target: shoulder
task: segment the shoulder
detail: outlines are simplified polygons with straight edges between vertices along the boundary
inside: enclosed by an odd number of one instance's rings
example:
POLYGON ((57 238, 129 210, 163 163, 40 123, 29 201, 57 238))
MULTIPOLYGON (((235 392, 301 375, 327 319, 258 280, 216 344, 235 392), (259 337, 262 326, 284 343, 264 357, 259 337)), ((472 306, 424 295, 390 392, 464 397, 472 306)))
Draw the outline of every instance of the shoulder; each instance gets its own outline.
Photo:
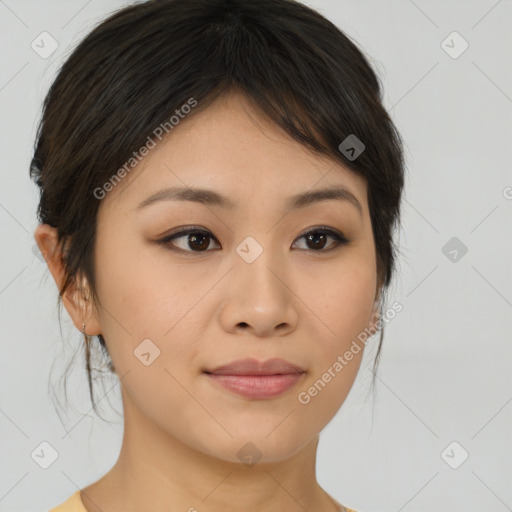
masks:
POLYGON ((49 512, 87 512, 81 500, 80 493, 82 492, 79 490, 75 492, 75 493, 68 497, 68 499, 56 507, 51 509, 49 512))

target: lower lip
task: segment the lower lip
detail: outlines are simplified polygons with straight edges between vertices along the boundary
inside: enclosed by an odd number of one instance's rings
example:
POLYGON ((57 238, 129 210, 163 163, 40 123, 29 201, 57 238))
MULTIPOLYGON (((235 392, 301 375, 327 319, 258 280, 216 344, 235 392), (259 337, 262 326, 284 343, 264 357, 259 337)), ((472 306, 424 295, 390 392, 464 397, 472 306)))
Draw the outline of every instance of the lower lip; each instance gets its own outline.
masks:
POLYGON ((265 375, 264 376, 234 375, 206 374, 210 378, 218 383, 228 390, 243 396, 255 399, 264 399, 278 396, 297 384, 304 374, 265 375))

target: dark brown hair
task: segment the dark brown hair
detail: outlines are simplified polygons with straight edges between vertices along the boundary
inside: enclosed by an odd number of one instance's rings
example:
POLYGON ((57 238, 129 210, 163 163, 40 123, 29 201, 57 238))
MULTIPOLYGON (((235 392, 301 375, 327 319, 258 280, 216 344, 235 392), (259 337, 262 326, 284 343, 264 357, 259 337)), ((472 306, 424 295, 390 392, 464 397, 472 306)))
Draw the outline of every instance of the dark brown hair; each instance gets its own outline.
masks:
MULTIPOLYGON (((336 160, 366 180, 369 207, 375 244, 381 304, 394 272, 397 247, 393 240, 393 229, 400 219, 400 203, 404 180, 404 165, 401 139, 382 103, 382 85, 361 50, 336 26, 311 8, 292 0, 153 0, 123 8, 98 25, 74 50, 62 66, 45 99, 29 173, 40 188, 39 221, 57 228, 66 274, 57 302, 71 283, 85 276, 95 304, 100 304, 96 292, 93 258, 99 201, 92 191, 103 186, 144 143, 153 131, 192 96, 199 104, 189 115, 205 109, 217 98, 231 89, 239 89, 273 122, 306 147, 336 160), (351 133, 363 142, 366 148, 356 159, 349 159, 338 147, 351 133)), ((94 406, 89 355, 91 342, 86 336, 86 366, 91 400, 94 406)), ((103 337, 97 336, 106 357, 108 353, 103 337)), ((379 357, 383 335, 381 331, 375 366, 379 357)))

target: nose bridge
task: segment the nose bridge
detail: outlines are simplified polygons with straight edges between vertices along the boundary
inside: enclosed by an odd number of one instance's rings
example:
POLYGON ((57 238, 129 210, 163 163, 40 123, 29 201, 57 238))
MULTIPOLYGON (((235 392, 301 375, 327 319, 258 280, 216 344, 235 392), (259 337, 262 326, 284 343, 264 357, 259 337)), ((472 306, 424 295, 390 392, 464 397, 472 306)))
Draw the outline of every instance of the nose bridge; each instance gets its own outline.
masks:
MULTIPOLYGON (((224 305, 222 317, 225 329, 230 330, 238 328, 242 325, 253 330, 255 334, 262 336, 271 333, 278 327, 282 333, 284 327, 291 328, 296 322, 297 317, 293 303, 293 295, 286 284, 287 281, 285 263, 279 260, 279 254, 257 241, 255 237, 247 236, 235 249, 236 253, 233 259, 233 268, 230 274, 230 280, 227 293, 228 300, 224 305)), ((270 244, 271 237, 265 237, 266 244, 270 244)))
POLYGON ((276 298, 276 294, 282 295, 283 277, 279 279, 275 276, 285 271, 281 262, 279 262, 277 253, 270 248, 271 236, 266 236, 264 240, 259 236, 261 243, 252 236, 247 236, 236 248, 237 255, 234 260, 235 278, 246 284, 253 294, 268 294, 276 298))

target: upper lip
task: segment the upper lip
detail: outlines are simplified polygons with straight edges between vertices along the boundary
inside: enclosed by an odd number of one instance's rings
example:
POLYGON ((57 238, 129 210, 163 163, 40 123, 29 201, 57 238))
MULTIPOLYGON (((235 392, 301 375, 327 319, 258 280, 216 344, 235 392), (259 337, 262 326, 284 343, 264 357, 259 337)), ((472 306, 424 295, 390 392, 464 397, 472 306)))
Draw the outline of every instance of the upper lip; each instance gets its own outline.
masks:
POLYGON ((223 375, 266 375, 289 374, 305 373, 304 369, 285 360, 280 358, 275 358, 260 362, 258 360, 250 358, 233 361, 225 365, 222 365, 210 370, 209 368, 204 372, 209 373, 223 375))

